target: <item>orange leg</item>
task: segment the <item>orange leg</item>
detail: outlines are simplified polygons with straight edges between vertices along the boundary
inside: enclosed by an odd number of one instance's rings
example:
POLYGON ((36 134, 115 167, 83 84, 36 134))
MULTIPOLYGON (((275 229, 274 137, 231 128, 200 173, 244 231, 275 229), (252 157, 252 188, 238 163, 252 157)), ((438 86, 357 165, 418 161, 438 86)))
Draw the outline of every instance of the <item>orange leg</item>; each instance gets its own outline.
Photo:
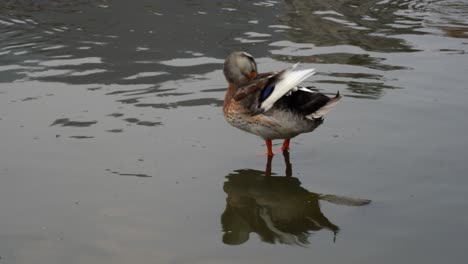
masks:
POLYGON ((282 146, 281 150, 284 152, 284 151, 288 151, 289 149, 289 147, 290 139, 285 139, 282 146))
POLYGON ((265 140, 267 147, 267 155, 269 156, 273 156, 274 154, 272 148, 272 140, 270 139, 266 139, 268 140, 265 140))

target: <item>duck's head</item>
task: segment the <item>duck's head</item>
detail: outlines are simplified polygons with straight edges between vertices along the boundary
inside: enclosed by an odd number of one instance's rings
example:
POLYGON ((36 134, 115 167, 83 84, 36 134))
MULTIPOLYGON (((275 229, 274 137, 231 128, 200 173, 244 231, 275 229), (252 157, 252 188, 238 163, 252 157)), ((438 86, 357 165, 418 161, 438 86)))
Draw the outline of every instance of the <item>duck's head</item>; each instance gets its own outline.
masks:
POLYGON ((230 83, 238 85, 251 80, 257 76, 257 66, 253 56, 245 52, 233 52, 225 59, 224 66, 224 73, 226 80, 230 83))

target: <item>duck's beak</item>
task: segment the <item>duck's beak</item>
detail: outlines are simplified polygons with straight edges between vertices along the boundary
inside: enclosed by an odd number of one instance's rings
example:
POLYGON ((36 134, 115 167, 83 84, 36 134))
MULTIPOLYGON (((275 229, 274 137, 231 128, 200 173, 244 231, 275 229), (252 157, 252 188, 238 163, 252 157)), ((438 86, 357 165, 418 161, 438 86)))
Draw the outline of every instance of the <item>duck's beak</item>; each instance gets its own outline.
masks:
POLYGON ((254 79, 257 75, 258 74, 254 71, 251 71, 250 76, 251 79, 254 79))

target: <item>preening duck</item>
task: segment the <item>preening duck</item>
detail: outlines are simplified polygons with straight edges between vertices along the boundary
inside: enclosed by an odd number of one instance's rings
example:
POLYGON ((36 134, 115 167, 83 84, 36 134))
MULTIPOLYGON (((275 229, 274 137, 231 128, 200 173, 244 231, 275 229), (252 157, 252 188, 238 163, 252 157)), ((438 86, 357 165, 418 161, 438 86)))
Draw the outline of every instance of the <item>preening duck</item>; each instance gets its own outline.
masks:
POLYGON ((225 96, 223 110, 226 121, 233 126, 245 131, 259 136, 265 140, 267 147, 267 156, 273 156, 272 145, 272 139, 284 139, 282 151, 288 150, 290 139, 302 133, 311 132, 323 122, 323 116, 335 106, 341 98, 339 92, 331 98, 323 94, 304 87, 297 87, 301 82, 315 74, 314 69, 297 70, 297 64, 285 70, 258 74, 257 65, 252 55, 245 52, 233 52, 226 59, 224 63, 224 74, 229 85, 225 96))

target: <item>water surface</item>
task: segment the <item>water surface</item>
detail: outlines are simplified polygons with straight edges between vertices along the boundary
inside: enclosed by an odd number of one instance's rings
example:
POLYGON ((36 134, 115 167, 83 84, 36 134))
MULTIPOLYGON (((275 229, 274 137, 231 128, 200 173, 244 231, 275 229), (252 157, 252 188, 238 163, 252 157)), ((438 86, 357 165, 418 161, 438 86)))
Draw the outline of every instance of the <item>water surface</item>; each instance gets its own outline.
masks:
POLYGON ((466 248, 465 235, 468 231, 467 178, 468 143, 466 139, 468 104, 468 4, 464 1, 296 1, 111 1, 3 0, 0 7, 0 263, 304 263, 309 262, 332 263, 457 263, 464 259, 466 248), (222 72, 223 59, 231 50, 245 50, 256 57, 260 71, 277 70, 298 62, 305 68, 316 68, 318 74, 304 83, 327 94, 342 93, 345 97, 318 130, 293 139, 289 158, 278 154, 271 160, 254 155, 266 148, 261 140, 231 127, 223 120, 221 107, 226 85, 222 72))

